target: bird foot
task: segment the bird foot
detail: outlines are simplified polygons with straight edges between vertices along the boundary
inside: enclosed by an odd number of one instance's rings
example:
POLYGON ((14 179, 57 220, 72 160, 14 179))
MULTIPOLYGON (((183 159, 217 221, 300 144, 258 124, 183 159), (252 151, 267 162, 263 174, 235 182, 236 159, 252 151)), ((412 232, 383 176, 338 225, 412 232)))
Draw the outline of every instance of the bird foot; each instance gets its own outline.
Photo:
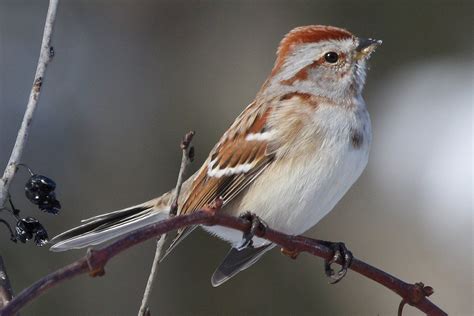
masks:
POLYGON ((329 260, 325 260, 324 264, 326 276, 330 279, 330 284, 336 284, 345 277, 346 273, 352 262, 353 256, 351 252, 346 248, 345 244, 341 242, 337 242, 321 241, 324 245, 332 249, 334 253, 333 257, 329 260), (338 271, 336 273, 332 267, 332 264, 337 262, 340 261, 341 267, 342 268, 338 271))
POLYGON ((241 244, 237 247, 238 251, 248 247, 253 248, 253 240, 252 240, 256 233, 258 229, 266 230, 265 229, 269 226, 264 222, 255 214, 248 211, 239 216, 239 218, 244 219, 250 222, 251 224, 249 231, 243 233, 243 236, 241 244))

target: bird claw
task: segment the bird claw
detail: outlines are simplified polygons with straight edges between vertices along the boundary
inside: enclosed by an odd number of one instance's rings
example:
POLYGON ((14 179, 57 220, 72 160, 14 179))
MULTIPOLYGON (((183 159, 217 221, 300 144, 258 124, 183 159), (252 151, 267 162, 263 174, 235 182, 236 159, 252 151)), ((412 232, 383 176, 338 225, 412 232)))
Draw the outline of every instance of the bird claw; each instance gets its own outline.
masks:
POLYGON ((253 240, 252 240, 256 233, 258 229, 266 230, 265 229, 269 226, 264 222, 255 214, 248 211, 239 216, 239 218, 244 219, 252 223, 251 224, 249 231, 243 233, 243 235, 241 243, 236 249, 241 250, 245 248, 253 248, 253 240))
POLYGON ((330 247, 334 252, 334 254, 331 260, 325 260, 324 264, 326 276, 330 279, 330 284, 336 284, 345 277, 346 273, 352 262, 353 256, 351 252, 347 249, 344 243, 340 242, 324 242, 326 246, 330 247), (341 269, 338 271, 336 273, 332 267, 332 264, 340 260, 341 262, 341 269))

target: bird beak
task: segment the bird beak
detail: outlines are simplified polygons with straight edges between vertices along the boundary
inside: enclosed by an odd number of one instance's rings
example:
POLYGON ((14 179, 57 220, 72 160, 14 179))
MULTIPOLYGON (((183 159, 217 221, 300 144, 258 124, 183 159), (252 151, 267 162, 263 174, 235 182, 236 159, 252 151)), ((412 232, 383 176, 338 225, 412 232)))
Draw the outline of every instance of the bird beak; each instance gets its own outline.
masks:
POLYGON ((358 38, 358 45, 356 49, 355 59, 358 60, 369 57, 372 52, 375 51, 376 48, 382 44, 382 42, 383 41, 370 38, 358 38))

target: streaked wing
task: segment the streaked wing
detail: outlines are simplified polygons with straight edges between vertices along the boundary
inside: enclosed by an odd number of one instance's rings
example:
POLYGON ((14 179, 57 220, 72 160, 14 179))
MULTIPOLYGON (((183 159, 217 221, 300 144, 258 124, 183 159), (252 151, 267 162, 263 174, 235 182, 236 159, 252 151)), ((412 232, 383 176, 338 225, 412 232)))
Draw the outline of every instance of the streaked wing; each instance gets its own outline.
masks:
POLYGON ((213 202, 219 197, 223 198, 224 205, 230 201, 258 176, 272 161, 273 156, 267 152, 269 134, 266 130, 266 122, 271 109, 267 109, 259 114, 258 109, 253 103, 240 115, 211 152, 210 156, 201 169, 192 186, 191 192, 180 209, 179 214, 189 214, 213 202))
MULTIPOLYGON (((225 205, 234 198, 262 173, 273 161, 273 154, 268 150, 270 133, 267 129, 267 119, 271 111, 269 107, 259 106, 252 102, 244 111, 224 135, 211 152, 209 157, 202 167, 193 183, 190 193, 179 211, 179 215, 189 214, 210 204, 220 197, 225 205)), ((178 232, 177 238, 173 241, 165 255, 169 253, 177 244, 184 237, 194 228, 189 227, 178 232)))

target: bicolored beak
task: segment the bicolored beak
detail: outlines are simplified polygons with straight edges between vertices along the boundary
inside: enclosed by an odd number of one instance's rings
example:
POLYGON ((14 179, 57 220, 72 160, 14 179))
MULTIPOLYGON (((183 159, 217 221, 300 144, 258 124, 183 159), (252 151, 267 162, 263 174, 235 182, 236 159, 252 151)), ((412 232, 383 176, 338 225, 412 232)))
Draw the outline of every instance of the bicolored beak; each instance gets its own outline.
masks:
POLYGON ((356 49, 356 52, 355 59, 358 60, 369 57, 372 52, 375 51, 376 48, 382 44, 382 42, 383 41, 370 38, 358 38, 358 45, 356 49))

